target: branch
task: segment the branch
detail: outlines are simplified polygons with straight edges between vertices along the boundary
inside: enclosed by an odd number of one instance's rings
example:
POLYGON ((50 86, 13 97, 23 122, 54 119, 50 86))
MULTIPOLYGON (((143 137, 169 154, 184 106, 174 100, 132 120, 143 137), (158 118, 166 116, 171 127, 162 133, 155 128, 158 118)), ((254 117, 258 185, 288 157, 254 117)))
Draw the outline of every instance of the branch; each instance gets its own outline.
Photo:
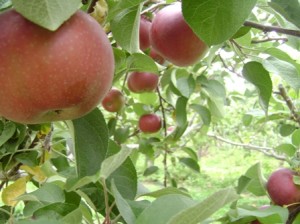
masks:
POLYGON ((274 153, 274 149, 273 148, 257 146, 256 145, 240 143, 231 141, 219 136, 212 134, 207 134, 207 136, 212 137, 218 140, 226 143, 231 145, 238 146, 249 149, 261 152, 266 155, 270 157, 271 157, 275 158, 279 160, 286 161, 286 159, 284 156, 280 156, 274 153))
POLYGON ((291 99, 287 94, 285 89, 281 84, 278 86, 279 90, 279 95, 283 98, 286 103, 286 104, 288 107, 292 115, 292 119, 300 125, 300 117, 298 113, 297 114, 297 110, 291 99))
POLYGON ((298 37, 300 37, 300 30, 298 30, 286 29, 281 27, 271 26, 263 25, 249 21, 245 21, 244 24, 244 26, 246 26, 254 28, 261 30, 266 33, 268 32, 272 32, 273 31, 279 33, 293 36, 298 37))
POLYGON ((274 37, 270 38, 272 37, 268 37, 263 39, 253 40, 251 42, 252 44, 256 44, 265 42, 276 41, 280 41, 287 42, 288 40, 287 38, 283 37, 274 37))

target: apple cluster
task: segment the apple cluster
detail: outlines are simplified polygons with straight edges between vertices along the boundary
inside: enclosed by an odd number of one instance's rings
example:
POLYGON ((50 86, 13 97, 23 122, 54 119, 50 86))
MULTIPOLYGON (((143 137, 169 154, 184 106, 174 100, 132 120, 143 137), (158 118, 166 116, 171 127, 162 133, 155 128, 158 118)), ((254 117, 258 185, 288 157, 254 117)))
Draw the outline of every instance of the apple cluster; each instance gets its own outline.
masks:
POLYGON ((150 56, 156 61, 161 64, 166 60, 177 66, 189 66, 196 63, 204 56, 208 49, 208 46, 196 35, 185 21, 182 14, 181 3, 176 3, 165 7, 158 12, 154 17, 152 22, 142 16, 140 22, 140 49, 144 51, 150 47, 150 56))

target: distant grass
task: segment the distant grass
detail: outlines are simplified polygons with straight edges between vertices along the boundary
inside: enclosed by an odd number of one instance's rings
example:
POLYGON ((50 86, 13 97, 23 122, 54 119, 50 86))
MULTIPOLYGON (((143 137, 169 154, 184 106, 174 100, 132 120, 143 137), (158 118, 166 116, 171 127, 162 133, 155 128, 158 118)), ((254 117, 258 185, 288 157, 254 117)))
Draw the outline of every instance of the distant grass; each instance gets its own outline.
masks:
MULTIPOLYGON (((281 161, 266 156, 258 152, 253 152, 240 148, 231 146, 223 143, 221 147, 210 146, 205 154, 200 159, 199 164, 201 168, 201 172, 199 173, 193 171, 181 164, 180 163, 175 166, 169 166, 169 171, 173 177, 177 180, 178 187, 186 189, 192 196, 196 200, 202 201, 203 200, 219 190, 228 187, 233 186, 233 187, 237 186, 237 180, 242 175, 253 165, 258 162, 261 162, 263 173, 266 177, 274 170, 283 165, 281 161)), ((161 169, 156 173, 150 176, 141 178, 144 182, 145 186, 152 190, 157 189, 162 187, 163 173, 162 164, 156 164, 161 169)), ((259 197, 253 195, 249 193, 250 194, 243 195, 243 198, 239 200, 239 205, 244 204, 256 207, 269 203, 269 200, 267 196, 259 197)), ((228 207, 225 207, 215 214, 215 216, 220 217, 228 211, 228 207)))

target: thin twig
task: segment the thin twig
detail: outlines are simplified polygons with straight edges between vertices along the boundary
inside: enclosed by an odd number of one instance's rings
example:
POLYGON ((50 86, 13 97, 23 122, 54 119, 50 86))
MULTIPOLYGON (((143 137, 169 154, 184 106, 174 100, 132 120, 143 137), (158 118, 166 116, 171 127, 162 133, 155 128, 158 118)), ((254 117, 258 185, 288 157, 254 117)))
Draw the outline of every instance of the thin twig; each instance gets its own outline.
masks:
POLYGON ((237 146, 254 150, 261 152, 266 155, 270 157, 271 157, 275 158, 279 160, 286 161, 286 158, 283 156, 278 155, 274 153, 274 149, 273 148, 265 147, 249 144, 242 143, 236 142, 231 141, 220 136, 215 135, 213 134, 209 134, 208 132, 207 136, 215 138, 215 139, 226 143, 232 145, 237 146))
POLYGON ((256 44, 265 42, 276 41, 280 41, 287 42, 288 40, 287 38, 283 37, 266 37, 268 38, 253 40, 251 42, 252 44, 256 44))
POLYGON ((244 26, 255 28, 261 30, 266 33, 271 32, 275 32, 292 36, 299 37, 300 37, 300 30, 296 30, 281 28, 283 27, 272 26, 264 25, 256 23, 249 21, 245 21, 244 24, 244 26))
POLYGON ((278 87, 279 91, 279 95, 283 98, 286 103, 286 104, 288 107, 292 115, 292 119, 300 125, 300 117, 298 113, 297 114, 297 110, 290 97, 288 96, 286 91, 282 84, 281 83, 278 87))

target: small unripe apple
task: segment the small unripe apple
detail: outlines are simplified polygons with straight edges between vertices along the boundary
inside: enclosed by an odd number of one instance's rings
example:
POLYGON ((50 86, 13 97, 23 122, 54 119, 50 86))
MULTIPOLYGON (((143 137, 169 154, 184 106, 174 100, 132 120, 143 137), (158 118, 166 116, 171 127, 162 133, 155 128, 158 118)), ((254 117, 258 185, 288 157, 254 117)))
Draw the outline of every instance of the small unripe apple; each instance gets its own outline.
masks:
POLYGON ((161 119, 158 115, 154 114, 144 114, 146 115, 142 115, 139 120, 139 127, 140 131, 144 132, 145 133, 154 133, 158 132, 161 128, 162 124, 161 119))
POLYGON ((102 103, 103 108, 110 112, 117 112, 121 110, 125 103, 125 98, 122 92, 119 90, 115 88, 113 88, 106 94, 107 95, 103 98, 102 103))
POLYGON ((270 197, 275 204, 280 206, 294 204, 292 203, 300 202, 300 187, 296 185, 293 181, 293 177, 295 174, 293 171, 287 168, 281 168, 272 173, 267 182, 267 191, 270 197))
POLYGON ((58 29, 54 32, 45 29, 29 21, 14 10, 8 10, 0 15, 0 115, 10 120, 21 123, 30 124, 42 123, 61 120, 68 120, 78 118, 86 114, 96 107, 111 87, 114 73, 114 56, 109 40, 99 24, 90 16, 82 11, 78 11, 58 29))
POLYGON ((149 56, 158 63, 162 65, 163 63, 164 65, 165 60, 162 56, 157 53, 152 47, 150 50, 149 56))
POLYGON ((167 6, 158 12, 154 17, 151 28, 150 33, 150 42, 153 49, 164 58, 175 65, 180 66, 187 66, 192 65, 198 62, 206 53, 208 48, 206 44, 198 37, 196 35, 185 21, 181 9, 181 3, 176 3, 171 5, 167 6))
POLYGON ((140 19, 139 34, 139 39, 140 49, 143 51, 149 48, 150 46, 150 36, 151 22, 144 17, 142 15, 140 19))
POLYGON ((144 72, 133 72, 129 74, 127 81, 127 83, 129 90, 135 93, 151 92, 156 90, 156 89, 158 85, 159 79, 158 75, 152 73, 144 72))

